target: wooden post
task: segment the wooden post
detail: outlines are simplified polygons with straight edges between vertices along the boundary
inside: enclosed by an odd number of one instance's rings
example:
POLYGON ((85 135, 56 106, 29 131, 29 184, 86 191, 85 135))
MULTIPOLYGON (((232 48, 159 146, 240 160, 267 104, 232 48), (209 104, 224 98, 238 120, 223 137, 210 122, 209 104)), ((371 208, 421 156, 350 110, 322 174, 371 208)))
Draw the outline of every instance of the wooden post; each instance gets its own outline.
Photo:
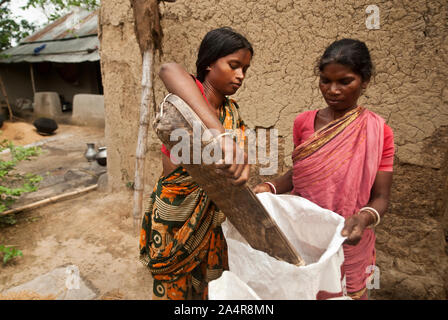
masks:
POLYGON ((5 86, 4 85, 1 75, 0 76, 0 84, 2 93, 5 98, 8 109, 9 115, 9 120, 12 121, 13 119, 13 115, 11 107, 9 103, 9 102, 5 86))
POLYGON ((142 57, 142 85, 139 126, 136 154, 134 189, 133 230, 137 235, 143 212, 143 201, 145 168, 145 162, 147 138, 147 134, 150 118, 149 105, 149 101, 152 88, 152 73, 154 52, 161 49, 162 30, 160 25, 159 0, 130 0, 134 16, 134 30, 142 57))
POLYGON ((145 160, 148 128, 149 124, 149 105, 150 93, 152 89, 152 79, 151 79, 153 59, 153 51, 151 46, 143 53, 142 74, 142 83, 141 81, 142 89, 141 96, 140 115, 138 135, 136 154, 135 176, 134 185, 134 202, 133 221, 134 233, 138 233, 139 223, 140 223, 143 204, 144 182, 145 170, 145 160))
POLYGON ((33 67, 32 63, 28 64, 30 65, 30 69, 31 81, 33 91, 33 95, 34 95, 36 91, 35 89, 35 85, 34 74, 33 67))

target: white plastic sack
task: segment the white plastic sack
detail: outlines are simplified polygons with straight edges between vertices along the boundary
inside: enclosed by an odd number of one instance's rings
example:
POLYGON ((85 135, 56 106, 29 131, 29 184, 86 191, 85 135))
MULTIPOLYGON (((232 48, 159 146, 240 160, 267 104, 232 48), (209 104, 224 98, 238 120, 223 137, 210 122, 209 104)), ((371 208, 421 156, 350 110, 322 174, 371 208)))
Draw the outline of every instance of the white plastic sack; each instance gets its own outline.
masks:
POLYGON ((299 267, 276 259, 263 252, 252 249, 227 219, 222 226, 228 244, 229 266, 230 271, 225 271, 220 278, 209 283, 209 299, 215 300, 238 299, 320 299, 335 298, 342 295, 346 297, 345 282, 345 275, 340 273, 344 257, 342 244, 345 239, 340 234, 344 224, 344 219, 334 212, 324 209, 313 203, 301 197, 290 195, 274 195, 270 193, 262 193, 257 196, 290 242, 305 261, 307 265, 299 267))

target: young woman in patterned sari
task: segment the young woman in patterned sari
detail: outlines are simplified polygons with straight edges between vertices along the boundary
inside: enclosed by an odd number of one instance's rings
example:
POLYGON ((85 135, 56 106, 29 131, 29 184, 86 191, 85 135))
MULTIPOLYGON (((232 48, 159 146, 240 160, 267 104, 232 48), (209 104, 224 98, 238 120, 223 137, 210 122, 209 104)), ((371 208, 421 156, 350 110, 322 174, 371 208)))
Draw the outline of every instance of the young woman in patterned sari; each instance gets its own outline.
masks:
MULTIPOLYGON (((141 260, 149 269, 153 276, 153 299, 208 299, 208 282, 219 277, 224 270, 228 269, 227 247, 220 225, 225 217, 209 199, 207 195, 193 180, 184 168, 173 163, 168 150, 162 145, 163 173, 156 184, 145 211, 140 237, 140 246, 141 260)), ((226 97, 233 94, 240 88, 252 58, 253 52, 252 46, 243 36, 229 28, 222 28, 209 31, 201 43, 196 64, 197 70, 196 79, 174 62, 163 65, 159 74, 168 91, 178 96, 190 105, 208 129, 214 129, 222 148, 224 159, 231 155, 230 161, 217 165, 217 170, 235 185, 243 184, 248 180, 249 170, 246 153, 242 156, 246 159, 245 164, 238 164, 236 160, 243 152, 230 137, 221 134, 230 130, 244 130, 244 125, 239 115, 237 102, 226 97)))
POLYGON ((323 207, 339 214, 347 220, 341 234, 347 238, 343 246, 345 259, 343 266, 345 273, 348 294, 355 299, 367 299, 366 282, 375 263, 375 235, 372 227, 377 225, 387 209, 392 179, 392 172, 394 149, 393 134, 391 129, 380 116, 358 105, 357 101, 361 93, 368 85, 372 72, 372 64, 369 52, 365 44, 359 40, 343 39, 331 44, 320 59, 318 67, 320 75, 319 87, 328 107, 323 109, 308 111, 298 115, 294 122, 293 135, 295 148, 292 154, 293 168, 284 175, 270 182, 257 185, 254 189, 255 193, 264 192, 284 193, 289 192, 303 197, 323 207))

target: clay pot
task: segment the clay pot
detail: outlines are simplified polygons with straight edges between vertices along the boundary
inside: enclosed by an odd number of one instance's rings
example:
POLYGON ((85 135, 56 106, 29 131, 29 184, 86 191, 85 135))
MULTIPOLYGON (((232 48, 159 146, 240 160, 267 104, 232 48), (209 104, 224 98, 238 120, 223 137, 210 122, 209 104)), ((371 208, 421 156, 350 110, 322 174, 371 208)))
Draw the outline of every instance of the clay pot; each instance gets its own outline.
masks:
POLYGON ((96 160, 98 164, 102 166, 106 166, 107 164, 107 148, 105 147, 100 147, 99 149, 98 147, 98 152, 96 155, 96 160))
POLYGON ((37 118, 33 123, 33 124, 36 128, 38 133, 42 135, 49 135, 53 133, 58 127, 57 123, 53 119, 45 118, 37 118))

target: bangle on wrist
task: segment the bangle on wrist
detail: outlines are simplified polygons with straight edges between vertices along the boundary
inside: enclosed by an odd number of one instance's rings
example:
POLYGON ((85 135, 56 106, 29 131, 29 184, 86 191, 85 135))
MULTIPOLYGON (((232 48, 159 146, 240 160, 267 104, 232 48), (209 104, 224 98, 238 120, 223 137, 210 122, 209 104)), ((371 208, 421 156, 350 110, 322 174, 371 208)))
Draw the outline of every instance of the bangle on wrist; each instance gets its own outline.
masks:
POLYGON ((371 228, 375 227, 379 224, 381 219, 379 214, 377 210, 371 207, 364 207, 359 210, 358 214, 360 214, 362 211, 367 212, 374 218, 374 223, 370 224, 372 225, 367 226, 367 228, 371 228))
POLYGON ((270 187, 271 191, 273 194, 277 194, 276 188, 273 183, 269 182, 263 182, 266 184, 270 187))

